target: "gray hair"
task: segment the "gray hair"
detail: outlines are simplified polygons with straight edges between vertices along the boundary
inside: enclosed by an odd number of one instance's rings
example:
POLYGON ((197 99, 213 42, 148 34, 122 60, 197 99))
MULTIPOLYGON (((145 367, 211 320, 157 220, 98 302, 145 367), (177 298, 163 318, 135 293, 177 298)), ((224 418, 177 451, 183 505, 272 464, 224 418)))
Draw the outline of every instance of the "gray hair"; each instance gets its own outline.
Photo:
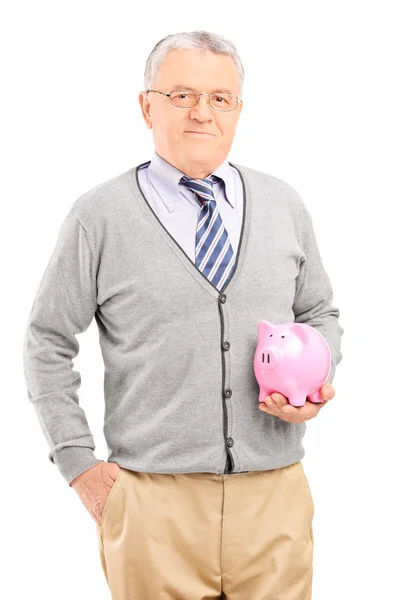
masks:
POLYGON ((197 49, 230 56, 234 61, 237 71, 239 79, 239 98, 241 98, 243 90, 244 72, 244 68, 235 45, 223 36, 203 30, 198 31, 184 32, 169 35, 161 39, 154 47, 147 59, 145 68, 144 79, 144 90, 150 89, 153 87, 162 64, 167 54, 170 50, 191 49, 197 49))

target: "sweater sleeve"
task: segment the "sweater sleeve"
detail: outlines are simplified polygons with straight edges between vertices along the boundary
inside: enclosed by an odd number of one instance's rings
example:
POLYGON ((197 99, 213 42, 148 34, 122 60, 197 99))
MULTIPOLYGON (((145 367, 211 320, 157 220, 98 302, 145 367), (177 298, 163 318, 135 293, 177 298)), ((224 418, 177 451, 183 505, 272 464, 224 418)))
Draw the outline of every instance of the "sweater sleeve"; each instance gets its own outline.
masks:
POLYGON ((296 322, 305 323, 316 328, 325 338, 328 343, 331 353, 331 368, 326 382, 332 383, 337 366, 342 359, 341 348, 341 340, 344 330, 339 323, 340 310, 332 304, 333 292, 330 280, 324 268, 318 247, 311 217, 307 209, 303 204, 304 216, 302 234, 302 247, 305 257, 301 262, 300 269, 296 284, 296 290, 293 308, 296 322))
POLYGON ((81 383, 80 373, 73 369, 73 361, 80 347, 75 335, 86 330, 91 322, 97 307, 96 277, 97 266, 88 235, 72 206, 59 231, 56 244, 37 290, 29 317, 23 344, 23 365, 29 400, 33 403, 41 428, 50 448, 48 458, 56 465, 68 484, 81 473, 102 461, 94 456, 95 445, 84 411, 80 406, 77 391, 81 383))

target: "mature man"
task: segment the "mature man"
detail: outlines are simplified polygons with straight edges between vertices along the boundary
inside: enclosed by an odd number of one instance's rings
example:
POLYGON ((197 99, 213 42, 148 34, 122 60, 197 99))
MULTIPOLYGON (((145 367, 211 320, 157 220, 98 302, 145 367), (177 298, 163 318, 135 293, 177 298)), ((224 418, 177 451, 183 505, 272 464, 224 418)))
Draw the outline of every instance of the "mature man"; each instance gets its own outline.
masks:
POLYGON ((296 191, 286 181, 227 160, 242 108, 243 67, 234 45, 223 37, 203 31, 169 35, 155 45, 146 63, 144 91, 138 96, 146 126, 154 131, 153 158, 87 191, 74 202, 60 230, 57 243, 42 280, 31 311, 24 344, 24 363, 29 397, 37 411, 50 447, 49 457, 77 493, 96 523, 101 563, 114 600, 151 599, 307 600, 311 598, 313 549, 313 501, 302 465, 305 421, 316 416, 333 394, 332 379, 341 359, 339 310, 332 306, 332 286, 321 262, 310 214, 296 191), (321 389, 325 403, 295 408, 279 392, 266 397, 259 411, 259 388, 252 368, 259 320, 277 323, 302 322, 319 329, 330 345, 332 360, 328 379, 321 389), (77 394, 81 375, 71 367, 79 348, 75 335, 86 330, 94 317, 98 325, 105 370, 105 435, 109 450, 107 463, 94 455, 95 444, 77 394))

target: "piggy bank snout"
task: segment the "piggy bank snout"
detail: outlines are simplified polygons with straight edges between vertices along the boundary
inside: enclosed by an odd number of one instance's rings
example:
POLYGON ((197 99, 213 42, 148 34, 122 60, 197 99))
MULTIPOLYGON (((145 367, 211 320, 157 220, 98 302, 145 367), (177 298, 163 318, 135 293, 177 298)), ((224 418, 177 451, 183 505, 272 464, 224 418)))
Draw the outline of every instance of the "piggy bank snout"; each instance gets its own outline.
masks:
POLYGON ((260 367, 264 369, 269 370, 275 369, 278 365, 280 361, 282 355, 282 351, 278 348, 270 347, 264 347, 259 350, 257 358, 260 367))

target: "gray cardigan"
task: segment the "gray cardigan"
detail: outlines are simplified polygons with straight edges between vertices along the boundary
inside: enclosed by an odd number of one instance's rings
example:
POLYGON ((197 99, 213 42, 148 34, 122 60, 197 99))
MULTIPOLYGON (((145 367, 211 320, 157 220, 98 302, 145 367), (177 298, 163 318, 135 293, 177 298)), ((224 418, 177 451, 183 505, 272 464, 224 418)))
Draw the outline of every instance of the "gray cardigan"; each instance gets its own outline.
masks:
POLYGON ((244 192, 243 221, 234 271, 220 292, 203 275, 158 219, 142 192, 136 173, 141 164, 87 191, 73 203, 59 231, 57 242, 37 291, 29 317, 23 348, 23 361, 28 394, 50 448, 49 459, 56 464, 67 483, 102 460, 94 455, 94 440, 78 398, 80 376, 71 363, 80 349, 75 335, 85 331, 95 317, 104 361, 104 390, 105 400, 104 433, 109 451, 107 460, 136 471, 163 473, 213 472, 218 474, 279 468, 301 460, 305 452, 301 442, 307 425, 290 423, 258 410, 259 387, 253 371, 258 321, 264 319, 274 323, 297 321, 316 327, 329 343, 332 359, 328 382, 332 382, 336 366, 342 358, 340 348, 343 329, 338 322, 339 310, 332 305, 332 288, 319 254, 310 214, 296 191, 287 183, 275 177, 232 162, 241 175, 244 192))

